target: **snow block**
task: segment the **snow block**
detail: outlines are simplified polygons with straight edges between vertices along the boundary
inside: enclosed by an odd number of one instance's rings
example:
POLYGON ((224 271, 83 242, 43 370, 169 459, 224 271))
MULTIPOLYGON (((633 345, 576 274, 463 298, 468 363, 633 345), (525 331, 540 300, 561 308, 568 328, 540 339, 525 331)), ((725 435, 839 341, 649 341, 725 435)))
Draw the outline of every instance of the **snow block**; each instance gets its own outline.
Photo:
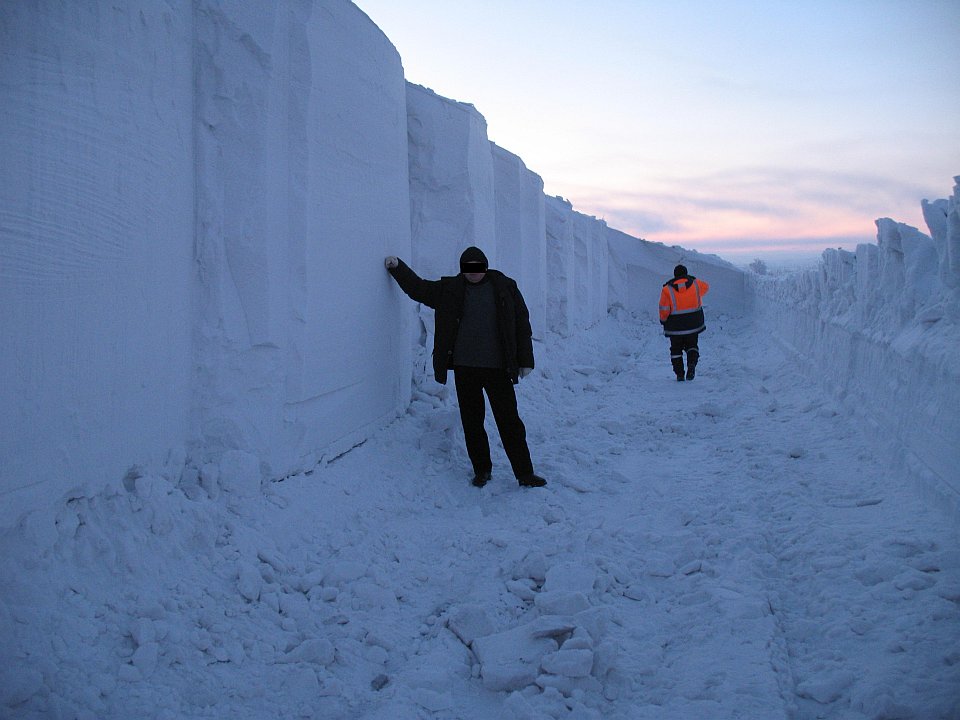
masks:
POLYGON ((542 339, 546 331, 546 294, 547 290, 545 212, 542 178, 527 169, 521 158, 491 142, 493 163, 496 216, 496 238, 497 258, 492 266, 517 280, 529 310, 534 339, 542 339))
POLYGON ((594 660, 594 652, 589 649, 568 649, 564 647, 558 651, 544 656, 541 662, 541 669, 547 673, 574 678, 588 676, 591 672, 594 660))
POLYGON ((536 595, 535 602, 536 607, 543 613, 547 615, 574 615, 589 608, 590 604, 587 598, 583 593, 563 590, 541 592, 536 595))
POLYGON ((543 619, 506 631, 475 639, 472 647, 481 665, 481 672, 484 688, 494 691, 512 691, 521 689, 534 683, 540 673, 540 664, 544 656, 557 650, 559 646, 556 636, 573 631, 573 627, 565 623, 544 622, 543 619))
POLYGON ((196 449, 198 468, 231 448, 251 453, 276 478, 304 469, 325 453, 340 452, 401 411, 409 396, 411 366, 406 318, 381 259, 388 254, 410 256, 410 226, 405 79, 396 48, 357 6, 344 0, 255 4, 235 0, 168 3, 90 1, 69 11, 33 2, 3 8, 0 200, 7 219, 0 231, 0 326, 19 341, 0 344, 0 407, 0 524, 5 525, 75 485, 120 479, 133 464, 156 468, 187 447, 196 449))
POLYGON ((547 323, 551 330, 565 336, 579 328, 588 327, 607 315, 609 288, 608 270, 609 256, 606 224, 596 218, 574 211, 571 204, 561 198, 554 197, 545 199, 546 253, 548 283, 547 308, 547 323))
POLYGON ((566 591, 577 592, 587 595, 593 592, 597 576, 596 568, 576 563, 560 563, 551 567, 546 574, 543 591, 566 591))
POLYGON ((238 568, 238 590, 241 596, 252 603, 259 600, 263 582, 261 575, 258 569, 249 563, 241 563, 238 568))
POLYGON ((495 627, 486 609, 478 605, 464 605, 456 608, 451 612, 447 620, 447 626, 465 645, 470 646, 477 637, 488 636, 494 632, 495 627))
POLYGON ((5 217, 0 230, 0 324, 8 341, 0 343, 0 458, 0 525, 12 526, 24 511, 42 507, 75 485, 120 479, 132 464, 160 467, 171 449, 192 439, 192 319, 194 206, 192 13, 150 3, 113 4, 104 0, 87 2, 70 9, 41 3, 8 4, 3 7, 0 124, 0 203, 5 217))
POLYGON ((335 646, 325 638, 307 639, 278 660, 284 663, 308 663, 326 666, 331 665, 335 659, 335 646))
POLYGON ((473 245, 484 251, 491 265, 497 260, 496 205, 493 161, 485 118, 472 106, 445 98, 421 86, 407 83, 406 95, 412 255, 411 267, 422 277, 432 279, 459 273, 459 256, 466 247, 473 245))
POLYGON ((196 250, 199 279, 198 308, 199 425, 206 453, 215 455, 218 449, 239 448, 258 457, 272 479, 301 471, 323 454, 346 450, 374 426, 398 413, 409 397, 409 352, 401 341, 406 329, 393 284, 383 269, 383 256, 409 252, 409 186, 407 180, 406 91, 399 55, 381 31, 353 3, 331 0, 289 5, 201 1, 194 10, 196 40, 194 62, 196 126, 196 250))

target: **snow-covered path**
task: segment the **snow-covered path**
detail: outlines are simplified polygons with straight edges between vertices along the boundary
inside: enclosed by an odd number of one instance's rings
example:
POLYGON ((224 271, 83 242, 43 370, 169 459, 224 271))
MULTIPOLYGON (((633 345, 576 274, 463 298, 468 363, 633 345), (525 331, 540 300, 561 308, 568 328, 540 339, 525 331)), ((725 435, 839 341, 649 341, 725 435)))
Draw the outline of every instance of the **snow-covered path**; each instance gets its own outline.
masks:
POLYGON ((492 482, 481 491, 470 486, 456 409, 445 390, 418 394, 409 413, 361 446, 307 475, 281 481, 250 497, 223 491, 214 482, 179 479, 181 493, 164 477, 129 478, 121 487, 77 496, 59 509, 55 523, 38 515, 0 540, 5 588, 0 595, 6 669, 0 671, 0 707, 9 717, 454 718, 960 718, 960 553, 948 519, 922 505, 910 480, 888 469, 882 442, 861 418, 836 404, 799 372, 776 344, 746 320, 715 320, 701 341, 703 360, 695 383, 674 382, 657 324, 613 319, 571 340, 538 344, 538 371, 518 388, 536 469, 550 480, 547 489, 518 489, 499 448, 492 482))

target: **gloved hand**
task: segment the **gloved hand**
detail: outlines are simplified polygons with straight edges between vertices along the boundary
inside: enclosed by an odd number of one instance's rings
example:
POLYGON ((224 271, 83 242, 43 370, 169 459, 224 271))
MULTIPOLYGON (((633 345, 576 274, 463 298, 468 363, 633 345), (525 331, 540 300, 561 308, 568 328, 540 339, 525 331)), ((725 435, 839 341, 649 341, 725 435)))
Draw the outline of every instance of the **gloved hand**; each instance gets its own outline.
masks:
POLYGON ((533 370, 532 368, 520 368, 519 371, 519 376, 521 379, 524 378, 530 374, 533 370))
POLYGON ((384 261, 384 264, 387 269, 392 269, 398 267, 399 259, 395 256, 387 256, 384 261))

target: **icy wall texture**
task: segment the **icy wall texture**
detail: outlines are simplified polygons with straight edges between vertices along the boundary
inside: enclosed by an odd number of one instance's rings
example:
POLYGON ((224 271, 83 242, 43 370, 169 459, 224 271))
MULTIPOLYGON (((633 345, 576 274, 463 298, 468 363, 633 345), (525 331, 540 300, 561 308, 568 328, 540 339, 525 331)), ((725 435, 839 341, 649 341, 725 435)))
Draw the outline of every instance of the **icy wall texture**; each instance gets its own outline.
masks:
POLYGON ((192 11, 190 2, 141 2, 118 3, 5 2, 0 13, 0 324, 0 523, 46 498, 53 499, 75 484, 123 477, 132 462, 163 462, 168 450, 180 455, 196 428, 191 414, 194 200, 193 143, 192 11))
POLYGON ((484 251, 492 267, 497 255, 496 206, 494 191, 494 168, 485 119, 473 106, 442 97, 421 86, 407 84, 407 124, 409 144, 409 177, 413 258, 404 258, 421 277, 432 279, 459 273, 459 256, 466 247, 473 245, 484 251))
POLYGON ((491 142, 495 177, 497 255, 494 266, 516 279, 521 288, 530 313, 531 324, 535 338, 542 339, 546 330, 546 245, 543 182, 539 176, 527 169, 521 158, 491 142))
POLYGON ((175 481, 190 450, 188 474, 222 455, 223 464, 203 467, 208 479, 220 475, 253 490, 263 478, 308 466, 314 454, 354 442, 372 422, 400 411, 409 398, 409 344, 401 340, 405 323, 381 257, 410 252, 405 83, 397 51, 376 26, 347 0, 288 3, 174 2, 6 3, 0 16, 0 157, 0 319, 5 340, 1 343, 0 524, 79 485, 119 482, 133 465, 164 466, 175 481))
POLYGON ((197 250, 201 290, 198 334, 201 446, 213 458, 227 448, 246 469, 260 466, 268 478, 313 465, 315 451, 336 452, 361 439, 367 426, 394 414, 408 396, 410 386, 388 371, 407 352, 396 331, 401 316, 381 258, 409 250, 409 207, 406 142, 406 88, 397 51, 372 23, 349 2, 335 0, 312 3, 201 3, 197 12, 197 250))
POLYGON ((860 244, 855 253, 838 250, 825 251, 818 269, 784 278, 754 278, 757 316, 807 360, 812 376, 827 383, 888 439, 894 461, 901 462, 935 502, 960 518, 960 366, 957 362, 960 332, 960 178, 955 178, 957 185, 951 198, 922 205, 931 236, 891 219, 878 219, 877 244, 860 244))
POLYGON ((545 206, 546 228, 546 252, 548 281, 547 300, 547 323, 550 330, 564 336, 572 334, 577 328, 587 327, 607 315, 609 289, 607 227, 605 222, 575 211, 567 200, 556 197, 548 197, 545 206))

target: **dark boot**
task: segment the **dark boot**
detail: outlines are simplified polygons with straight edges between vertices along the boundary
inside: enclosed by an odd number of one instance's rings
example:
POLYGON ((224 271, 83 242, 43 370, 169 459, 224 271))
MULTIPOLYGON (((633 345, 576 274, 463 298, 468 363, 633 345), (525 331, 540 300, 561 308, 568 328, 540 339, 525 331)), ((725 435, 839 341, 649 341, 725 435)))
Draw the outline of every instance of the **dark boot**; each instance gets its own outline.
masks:
POLYGON ((696 367, 698 363, 699 355, 698 349, 689 349, 687 353, 687 360, 688 366, 686 376, 686 381, 694 380, 696 367))
POLYGON ((684 366, 683 359, 682 355, 676 356, 671 355, 671 360, 672 366, 675 373, 678 381, 684 381, 684 366))
POLYGON ((472 481, 472 485, 479 488, 485 486, 491 477, 491 470, 481 470, 475 472, 475 475, 472 481))
POLYGON ((545 479, 534 474, 531 474, 518 477, 518 482, 521 487, 542 487, 547 484, 545 479))

